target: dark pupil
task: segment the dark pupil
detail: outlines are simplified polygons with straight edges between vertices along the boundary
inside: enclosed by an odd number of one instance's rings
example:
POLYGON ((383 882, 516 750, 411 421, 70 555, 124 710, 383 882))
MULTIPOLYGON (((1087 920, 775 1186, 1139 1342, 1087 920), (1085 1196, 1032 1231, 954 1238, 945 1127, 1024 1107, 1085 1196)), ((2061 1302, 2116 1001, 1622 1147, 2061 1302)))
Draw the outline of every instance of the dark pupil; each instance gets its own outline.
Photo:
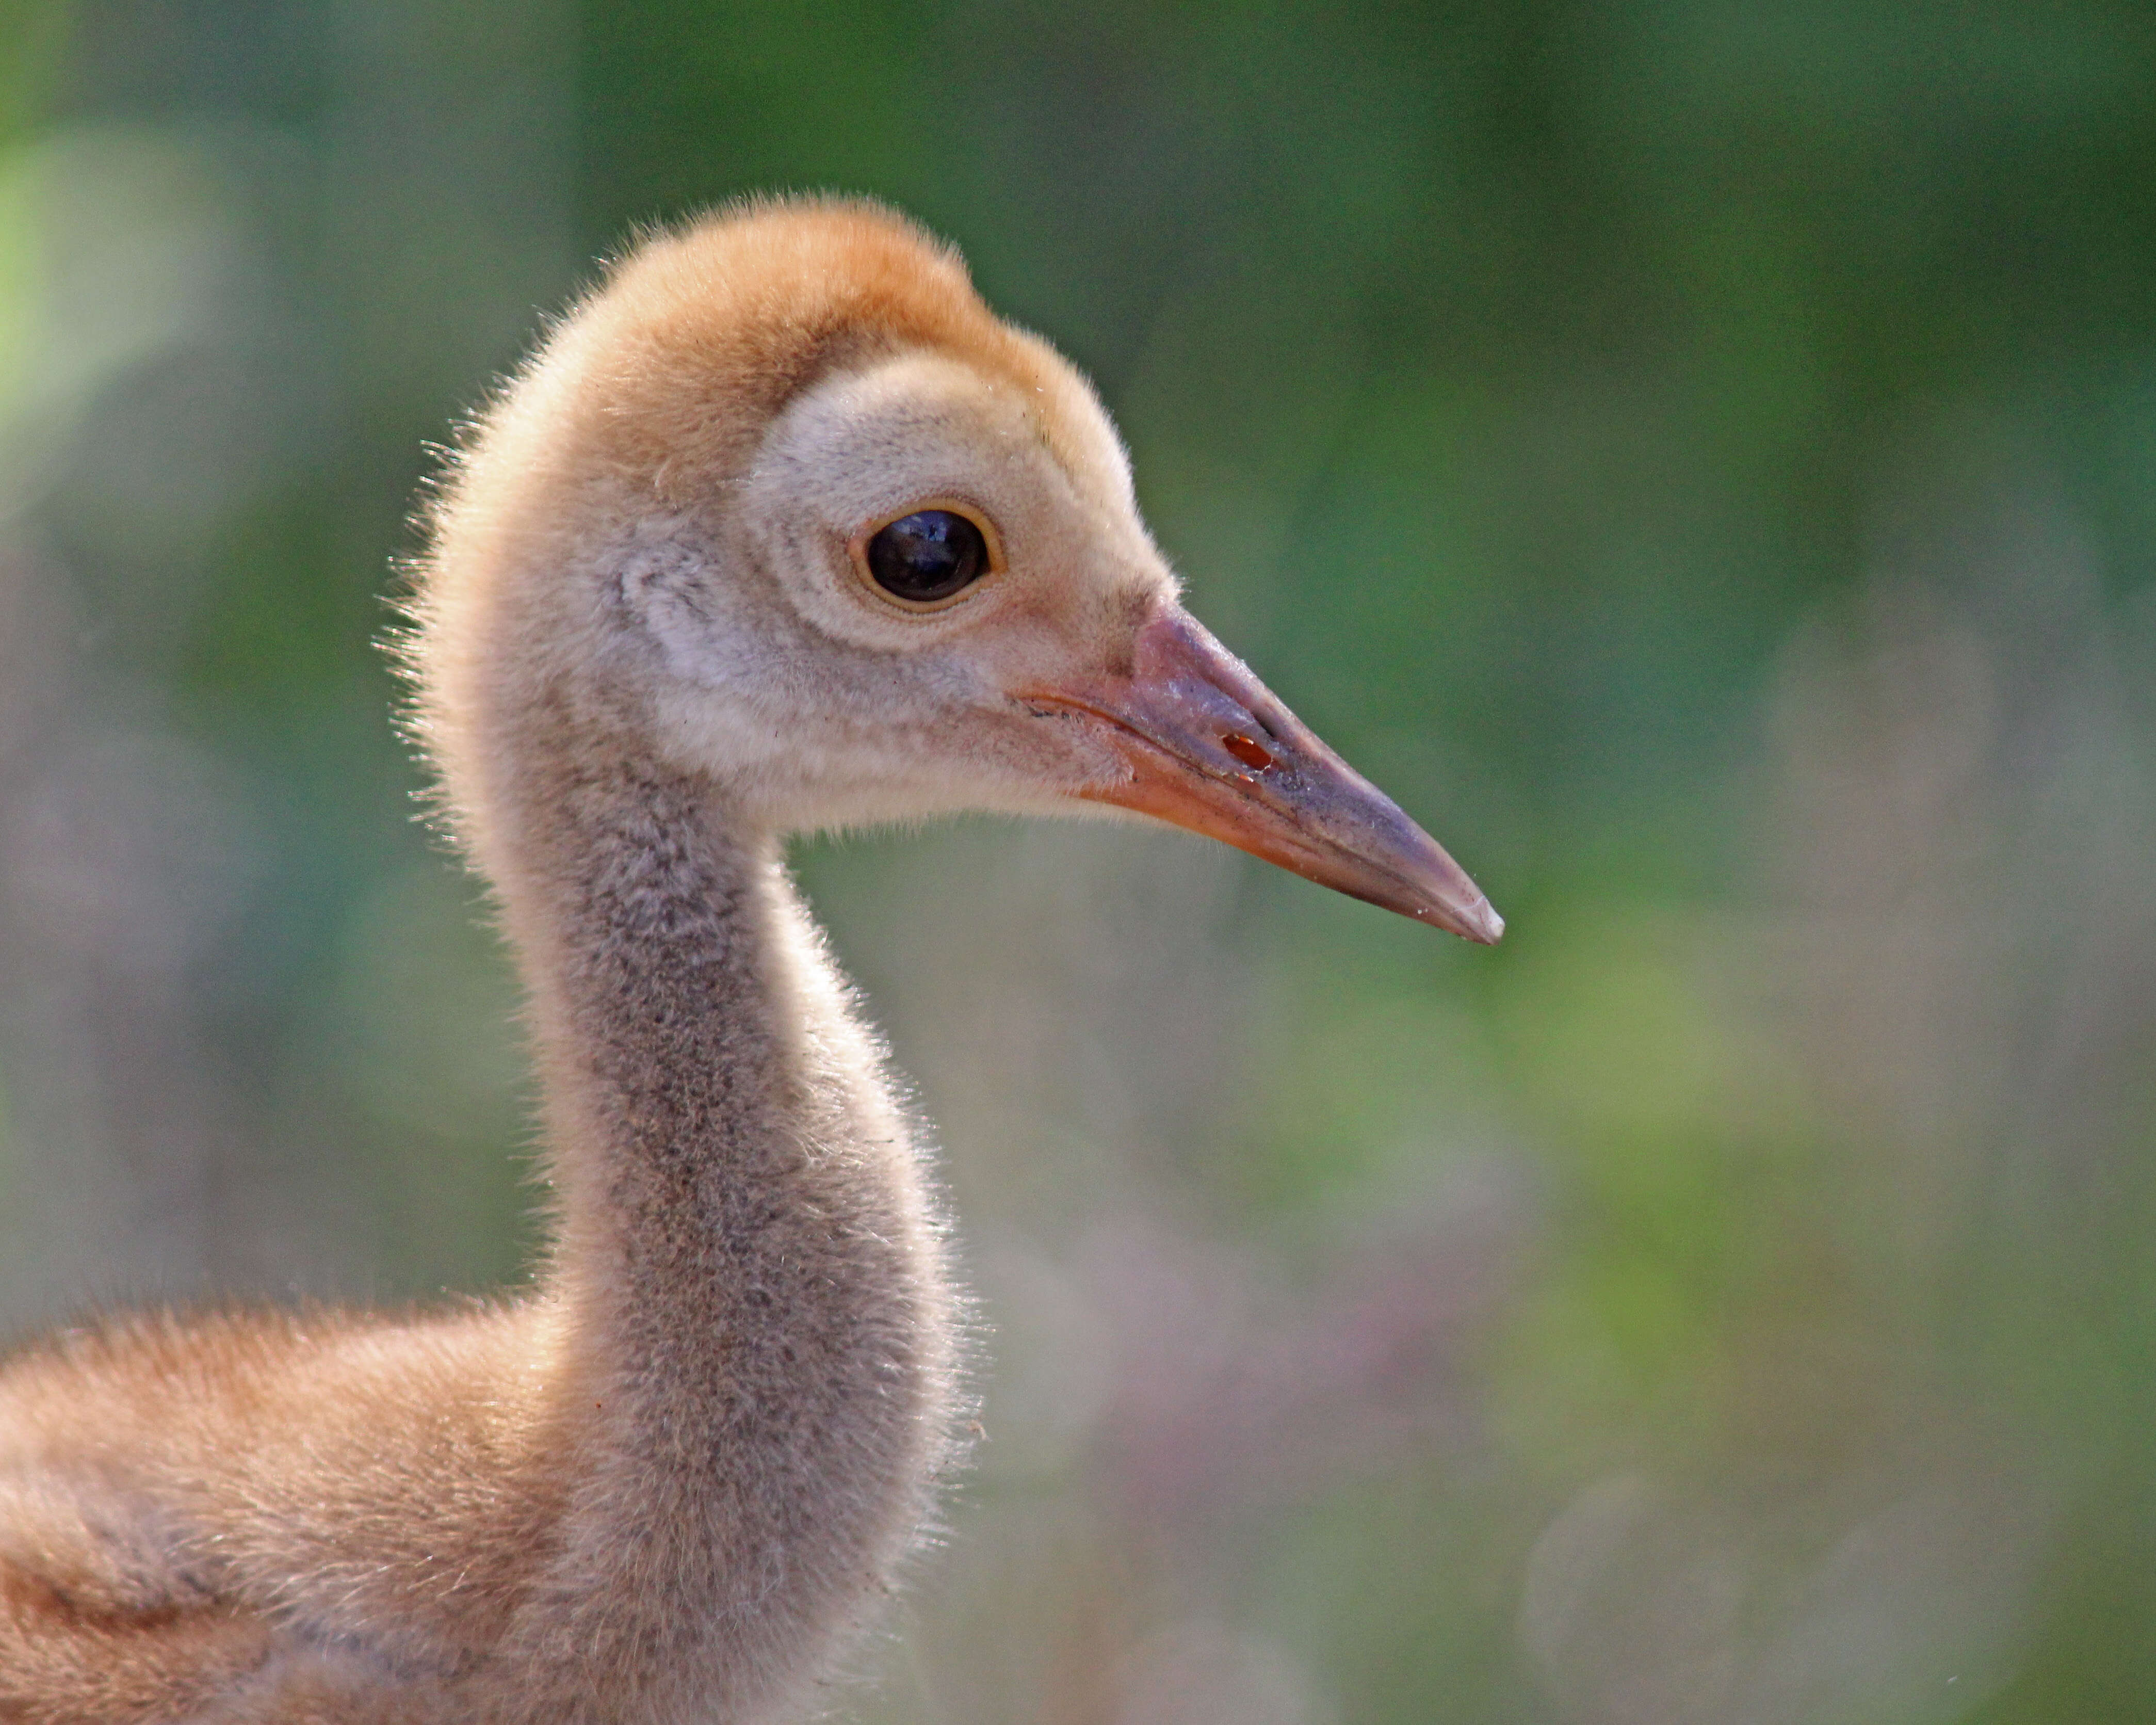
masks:
POLYGON ((867 548, 868 567, 877 583, 891 594, 909 601, 927 602, 949 597, 976 581, 988 568, 988 550, 980 529, 966 516, 947 511, 929 510, 906 516, 883 527, 870 541, 867 548))

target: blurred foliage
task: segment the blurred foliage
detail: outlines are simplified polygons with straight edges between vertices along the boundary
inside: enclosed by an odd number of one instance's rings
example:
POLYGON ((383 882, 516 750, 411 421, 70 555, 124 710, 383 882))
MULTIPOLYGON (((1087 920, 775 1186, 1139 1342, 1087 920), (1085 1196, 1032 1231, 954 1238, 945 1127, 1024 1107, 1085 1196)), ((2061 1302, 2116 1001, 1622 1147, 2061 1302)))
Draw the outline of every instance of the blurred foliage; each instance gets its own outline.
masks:
POLYGON ((1096 377, 1130 440, 1147 511, 1202 613, 1318 728, 1440 834, 1512 920, 1502 948, 1471 953, 1178 839, 981 828, 803 850, 804 874, 937 1120, 995 1340, 983 1465, 861 1714, 894 1720, 2143 1721, 2156 1706, 2156 9, 2126 0, 1878 5, 1836 0, 987 5, 13 0, 0 35, 0 1310, 26 1327, 90 1297, 239 1290, 416 1294, 511 1277, 530 1248, 511 985, 462 885, 416 829, 374 637, 429 444, 635 226, 763 189, 834 187, 888 198, 962 245, 992 304, 1052 337, 1096 377))

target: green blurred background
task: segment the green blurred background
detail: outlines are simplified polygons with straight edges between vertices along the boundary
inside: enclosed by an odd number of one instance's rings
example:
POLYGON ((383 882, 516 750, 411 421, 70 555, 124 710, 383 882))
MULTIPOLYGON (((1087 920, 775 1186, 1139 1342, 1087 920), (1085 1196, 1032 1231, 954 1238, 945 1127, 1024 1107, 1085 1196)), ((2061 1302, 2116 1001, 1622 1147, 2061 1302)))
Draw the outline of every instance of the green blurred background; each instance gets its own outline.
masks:
POLYGON ((1512 923, 1501 949, 1476 952, 1177 835, 980 824, 803 851, 803 877, 936 1121, 993 1337, 980 1466, 844 1715, 908 1725, 2144 1722, 2156 1717, 2156 13, 2143 0, 1618 0, 1440 3, 418 5, 392 0, 7 0, 0 22, 0 1324, 17 1333, 100 1301, 248 1293, 422 1297, 515 1278, 531 1243, 511 985, 455 871, 417 827, 376 637, 425 451, 633 227, 754 189, 834 187, 888 198, 960 244, 993 304, 1055 341, 1096 378, 1132 444, 1143 504, 1201 616, 1462 858, 1512 923))

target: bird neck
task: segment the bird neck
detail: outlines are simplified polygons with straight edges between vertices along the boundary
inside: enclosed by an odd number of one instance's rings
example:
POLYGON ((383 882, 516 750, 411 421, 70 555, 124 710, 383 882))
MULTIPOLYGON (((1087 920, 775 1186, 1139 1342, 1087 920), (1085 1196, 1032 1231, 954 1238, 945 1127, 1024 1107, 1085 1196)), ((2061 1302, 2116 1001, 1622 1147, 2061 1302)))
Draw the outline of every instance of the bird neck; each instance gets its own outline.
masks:
POLYGON ((560 1226, 539 1303, 555 1353, 557 1417, 572 1465, 559 1577, 591 1619, 567 1639, 665 1633, 701 1651, 702 1681, 752 1684, 763 1673, 815 1668, 810 1651, 870 1610, 920 1528, 948 1442, 952 1395, 951 1302, 924 1174, 882 1079, 879 1059, 783 869, 776 838, 740 820, 722 788, 617 752, 539 749, 514 773, 517 870, 499 885, 528 973, 560 1226))

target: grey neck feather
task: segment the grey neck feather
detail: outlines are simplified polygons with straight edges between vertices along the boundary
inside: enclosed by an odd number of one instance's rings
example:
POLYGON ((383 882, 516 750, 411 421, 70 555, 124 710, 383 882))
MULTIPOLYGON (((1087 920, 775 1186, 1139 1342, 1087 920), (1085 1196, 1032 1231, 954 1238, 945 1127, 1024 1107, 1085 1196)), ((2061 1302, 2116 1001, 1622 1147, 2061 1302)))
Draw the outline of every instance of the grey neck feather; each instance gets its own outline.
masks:
POLYGON ((565 1548, 530 1619, 534 1637, 585 1649, 625 1639, 674 1643, 682 1678, 742 1691, 724 1717, 755 1717, 775 1697, 747 1692, 823 1662, 829 1645, 871 1609, 921 1525, 949 1445, 952 1323, 937 1229, 921 1169, 882 1083, 875 1046, 857 1024, 767 836, 741 830, 715 787, 619 757, 596 769, 588 752, 573 775, 523 779, 524 886, 505 881, 513 927, 535 896, 548 913, 526 941, 561 1189, 561 1239, 542 1300, 560 1322, 570 1360, 561 1396, 585 1461, 570 1486, 565 1548))

